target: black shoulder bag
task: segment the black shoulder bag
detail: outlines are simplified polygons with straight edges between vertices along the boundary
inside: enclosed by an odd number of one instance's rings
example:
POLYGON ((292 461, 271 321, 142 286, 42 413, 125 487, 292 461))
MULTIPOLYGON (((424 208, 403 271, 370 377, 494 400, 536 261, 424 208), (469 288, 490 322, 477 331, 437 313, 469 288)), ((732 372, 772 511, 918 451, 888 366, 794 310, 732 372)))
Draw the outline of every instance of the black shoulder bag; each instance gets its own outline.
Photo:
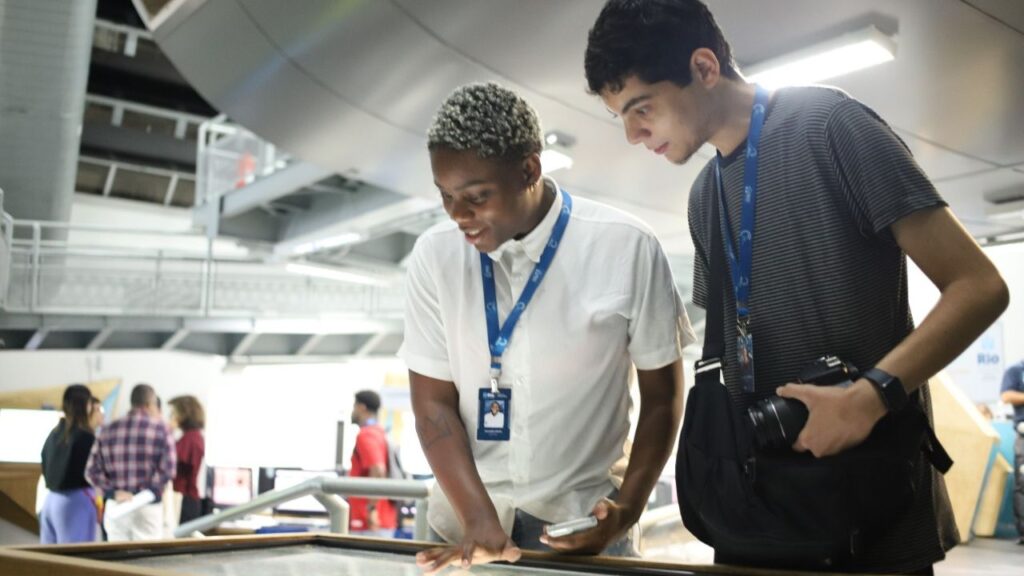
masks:
POLYGON ((724 254, 719 222, 719 203, 712 201, 712 236, 705 339, 702 359, 696 363, 694 387, 688 395, 676 462, 677 496, 684 524, 695 536, 715 549, 717 557, 733 562, 790 569, 827 569, 841 566, 857 558, 900 515, 906 512, 918 491, 915 469, 923 451, 931 464, 944 473, 952 465, 914 396, 904 409, 881 419, 864 443, 831 457, 818 458, 792 451, 758 451, 749 422, 738 412, 721 380, 724 351, 723 320, 724 254))

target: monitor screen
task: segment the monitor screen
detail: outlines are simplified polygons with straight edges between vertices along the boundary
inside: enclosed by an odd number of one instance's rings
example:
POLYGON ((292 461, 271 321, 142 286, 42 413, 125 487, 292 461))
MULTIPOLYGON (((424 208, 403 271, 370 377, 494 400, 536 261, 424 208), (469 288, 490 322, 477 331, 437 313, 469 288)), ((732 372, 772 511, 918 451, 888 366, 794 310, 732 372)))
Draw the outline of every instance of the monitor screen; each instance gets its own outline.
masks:
POLYGON ((62 411, 50 410, 0 409, 0 462, 35 463, 41 463, 41 452, 47 438, 58 423, 63 415, 62 411))
POLYGON ((240 505, 249 502, 253 497, 252 468, 216 467, 211 468, 212 476, 212 489, 211 496, 214 506, 222 508, 240 505))
MULTIPOLYGON (((337 473, 333 470, 327 471, 316 471, 278 468, 273 470, 273 490, 279 490, 293 486, 312 478, 322 476, 337 477, 337 473)), ((327 514, 327 510, 311 495, 303 497, 279 504, 273 509, 277 512, 286 513, 313 514, 327 514)))

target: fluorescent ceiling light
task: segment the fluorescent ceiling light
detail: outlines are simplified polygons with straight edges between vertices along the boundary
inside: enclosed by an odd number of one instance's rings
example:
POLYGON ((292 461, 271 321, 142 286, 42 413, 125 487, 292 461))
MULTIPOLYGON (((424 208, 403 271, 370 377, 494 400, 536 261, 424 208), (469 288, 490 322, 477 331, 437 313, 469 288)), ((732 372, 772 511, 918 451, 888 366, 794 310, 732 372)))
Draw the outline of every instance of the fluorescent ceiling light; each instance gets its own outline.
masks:
POLYGON ((342 234, 299 244, 294 247, 292 251, 295 254, 307 254, 330 248, 333 248, 345 245, 357 243, 364 239, 363 235, 355 232, 350 232, 342 234))
POLYGON ((286 270, 291 273, 299 274, 310 276, 366 285, 381 286, 386 286, 390 284, 388 281, 371 275, 352 270, 320 265, 314 265, 303 263, 287 263, 286 270))
POLYGON ((872 25, 861 30, 766 61, 746 69, 747 79, 771 89, 792 85, 811 84, 893 60, 895 56, 895 44, 891 37, 885 35, 872 25))
POLYGON ((986 208, 986 214, 990 219, 998 221, 1011 221, 1024 220, 1024 200, 1017 200, 1015 201, 1003 202, 986 208))
POLYGON ((546 174, 561 169, 568 169, 572 167, 573 163, 573 159, 566 154, 556 150, 549 148, 541 151, 542 172, 546 174))

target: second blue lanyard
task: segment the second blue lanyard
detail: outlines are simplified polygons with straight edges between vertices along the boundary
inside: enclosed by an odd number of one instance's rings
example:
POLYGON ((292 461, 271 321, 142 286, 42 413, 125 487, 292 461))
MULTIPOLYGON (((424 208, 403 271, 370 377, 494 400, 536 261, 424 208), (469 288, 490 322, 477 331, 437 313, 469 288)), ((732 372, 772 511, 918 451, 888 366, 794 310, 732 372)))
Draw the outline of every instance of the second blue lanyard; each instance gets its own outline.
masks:
POLYGON ((535 266, 522 293, 507 317, 503 326, 499 326, 498 310, 494 275, 493 262, 487 254, 480 253, 485 308, 491 363, 490 373, 492 390, 496 392, 501 371, 501 358, 510 341, 514 328, 545 276, 555 255, 568 224, 572 208, 572 197, 562 190, 563 204, 557 220, 539 261, 535 266))

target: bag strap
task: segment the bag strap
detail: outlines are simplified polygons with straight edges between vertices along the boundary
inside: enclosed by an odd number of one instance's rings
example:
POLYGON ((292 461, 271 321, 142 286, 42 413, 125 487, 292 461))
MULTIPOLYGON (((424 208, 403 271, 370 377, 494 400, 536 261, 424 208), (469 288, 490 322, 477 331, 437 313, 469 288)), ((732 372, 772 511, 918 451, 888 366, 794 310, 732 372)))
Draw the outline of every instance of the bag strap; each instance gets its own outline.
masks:
POLYGON ((944 474, 951 468, 954 462, 939 440, 933 428, 929 423, 927 417, 922 411, 920 415, 924 422, 925 436, 921 449, 925 454, 931 464, 940 472, 944 474))
POLYGON ((723 299, 724 279, 726 272, 724 268, 724 247, 721 233, 719 203, 714 197, 710 200, 711 208, 711 216, 709 224, 711 233, 711 244, 706 254, 709 272, 708 277, 704 346, 701 360, 696 363, 695 370, 696 379, 700 381, 704 378, 714 378, 716 383, 720 382, 720 374, 725 350, 723 329, 724 309, 723 299))

